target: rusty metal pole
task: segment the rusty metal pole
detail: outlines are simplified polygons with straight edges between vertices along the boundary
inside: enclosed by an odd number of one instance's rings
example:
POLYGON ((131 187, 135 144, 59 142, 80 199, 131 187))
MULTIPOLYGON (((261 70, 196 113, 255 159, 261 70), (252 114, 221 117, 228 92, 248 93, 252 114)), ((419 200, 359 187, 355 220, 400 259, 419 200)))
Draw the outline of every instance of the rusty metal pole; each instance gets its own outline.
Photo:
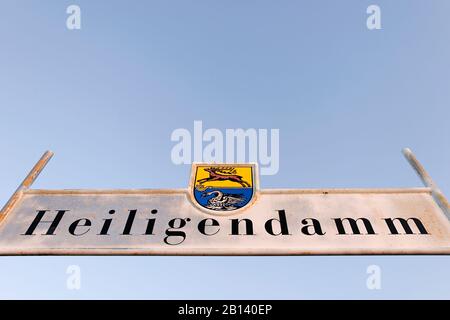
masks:
POLYGON ((448 201, 442 192, 422 165, 417 159, 413 153, 409 148, 404 148, 402 151, 405 157, 416 172, 426 187, 430 188, 433 197, 449 219, 450 219, 450 206, 448 201))
POLYGON ((9 200, 1 210, 0 213, 0 222, 3 220, 8 212, 14 205, 21 196, 24 190, 28 189, 36 179, 40 173, 52 157, 54 153, 50 151, 46 151, 35 165, 16 190, 9 200))

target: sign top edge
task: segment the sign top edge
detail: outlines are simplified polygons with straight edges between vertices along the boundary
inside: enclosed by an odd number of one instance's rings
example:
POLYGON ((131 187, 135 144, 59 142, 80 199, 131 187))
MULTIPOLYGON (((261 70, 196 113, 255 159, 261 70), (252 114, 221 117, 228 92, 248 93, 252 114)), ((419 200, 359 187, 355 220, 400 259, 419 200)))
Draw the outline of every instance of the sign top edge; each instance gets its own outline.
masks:
MULTIPOLYGON (((265 189, 259 190, 259 194, 344 194, 359 193, 368 194, 372 193, 376 194, 405 193, 431 193, 431 188, 420 188, 343 188, 297 189, 280 188, 276 189, 265 189)), ((23 193, 28 195, 63 195, 112 194, 122 195, 133 194, 184 194, 190 191, 184 188, 180 188, 178 189, 32 189, 24 190, 23 193)))

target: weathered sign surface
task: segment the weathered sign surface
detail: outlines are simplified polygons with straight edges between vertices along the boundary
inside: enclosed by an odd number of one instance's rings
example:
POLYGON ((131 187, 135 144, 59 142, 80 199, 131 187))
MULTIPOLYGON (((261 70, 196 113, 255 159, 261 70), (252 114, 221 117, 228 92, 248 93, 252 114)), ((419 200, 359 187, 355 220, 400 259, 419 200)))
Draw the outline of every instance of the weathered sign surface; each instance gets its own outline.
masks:
POLYGON ((0 226, 0 254, 116 254, 233 255, 364 254, 450 254, 450 223, 431 197, 429 189, 394 190, 268 190, 258 193, 256 203, 241 213, 224 216, 211 215, 196 208, 191 202, 187 191, 47 191, 31 190, 24 193, 21 199, 0 226))
MULTIPOLYGON (((427 188, 395 189, 297 189, 259 190, 255 166, 250 164, 228 165, 194 164, 189 189, 167 190, 33 190, 28 188, 52 154, 45 154, 0 213, 0 255, 32 255, 37 254, 66 255, 291 255, 334 254, 450 254, 450 223, 448 217, 448 202, 428 176, 424 175, 427 188)), ((422 173, 423 168, 417 165, 416 169, 422 173)))

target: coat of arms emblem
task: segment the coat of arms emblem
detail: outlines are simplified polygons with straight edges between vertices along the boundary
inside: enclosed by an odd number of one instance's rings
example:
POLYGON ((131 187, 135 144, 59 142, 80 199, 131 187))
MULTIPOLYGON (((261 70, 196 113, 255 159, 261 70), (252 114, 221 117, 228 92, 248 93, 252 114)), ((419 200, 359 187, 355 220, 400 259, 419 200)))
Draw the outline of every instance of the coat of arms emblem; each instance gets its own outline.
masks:
POLYGON ((210 213, 221 215, 235 213, 236 210, 243 209, 251 203, 255 196, 256 186, 257 182, 255 178, 256 174, 256 164, 194 164, 192 170, 191 196, 194 203, 202 209, 206 209, 210 213))

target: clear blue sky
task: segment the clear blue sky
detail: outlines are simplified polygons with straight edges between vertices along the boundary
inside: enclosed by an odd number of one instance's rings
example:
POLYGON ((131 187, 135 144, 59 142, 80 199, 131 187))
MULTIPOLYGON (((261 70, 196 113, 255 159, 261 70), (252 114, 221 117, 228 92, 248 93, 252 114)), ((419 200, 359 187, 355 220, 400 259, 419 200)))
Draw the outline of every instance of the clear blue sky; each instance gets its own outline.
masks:
MULTIPOLYGON (((44 150, 51 149, 57 154, 33 187, 38 188, 167 188, 187 186, 190 166, 174 166, 170 158, 170 133, 177 128, 192 129, 194 120, 202 120, 205 128, 280 128, 280 173, 262 178, 261 187, 317 188, 322 187, 410 187, 422 185, 399 152, 403 146, 410 146, 446 194, 450 196, 450 128, 448 124, 450 113, 450 1, 440 1, 331 1, 205 1, 33 1, 3 0, 0 7, 0 150, 0 200, 3 204, 44 150), (81 6, 82 30, 71 31, 66 28, 66 9, 71 3, 81 6), (381 6, 382 29, 371 31, 366 28, 366 9, 371 3, 381 6)), ((450 257, 364 257, 0 257, 0 298, 311 298, 450 298, 450 257), (366 288, 366 267, 372 264, 380 265, 382 272, 382 289, 374 292, 366 288), (80 265, 82 274, 81 291, 66 290, 67 265, 80 265)))

